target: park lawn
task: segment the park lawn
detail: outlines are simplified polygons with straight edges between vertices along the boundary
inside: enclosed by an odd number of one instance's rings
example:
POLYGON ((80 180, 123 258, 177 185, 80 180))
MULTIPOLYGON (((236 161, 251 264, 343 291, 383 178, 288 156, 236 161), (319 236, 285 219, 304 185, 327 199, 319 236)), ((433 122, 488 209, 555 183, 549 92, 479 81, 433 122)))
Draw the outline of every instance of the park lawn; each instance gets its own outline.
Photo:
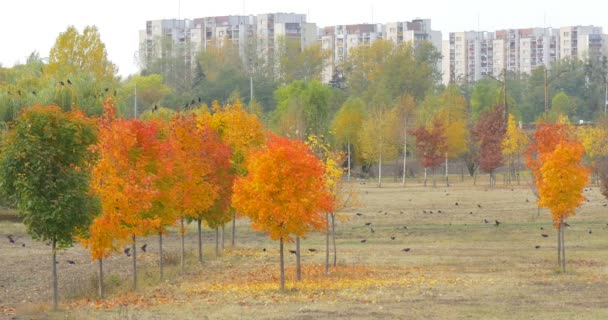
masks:
MULTIPOLYGON (((48 307, 43 300, 19 305, 17 312, 25 317, 43 314, 48 318, 67 319, 95 318, 100 319, 236 319, 245 318, 268 319, 317 319, 321 318, 386 319, 608 319, 608 300, 605 295, 608 278, 608 209, 597 187, 587 188, 585 194, 589 199, 569 222, 571 226, 566 231, 567 274, 559 274, 557 266, 556 233, 546 210, 537 211, 534 195, 528 186, 511 185, 488 189, 485 181, 478 180, 479 187, 455 178, 452 186, 424 187, 414 181, 405 186, 387 181, 378 189, 373 182, 357 183, 362 207, 341 214, 337 229, 338 266, 324 275, 325 235, 316 232, 302 242, 303 282, 294 282, 295 256, 287 253, 287 292, 278 292, 278 243, 268 240, 263 234, 250 230, 244 218, 237 223, 237 248, 231 249, 228 236, 224 253, 215 259, 209 231, 205 241, 206 255, 203 265, 196 263, 194 231, 188 235, 189 263, 186 274, 179 274, 177 254, 178 242, 175 236, 167 238, 168 262, 165 281, 159 284, 157 272, 156 238, 146 239, 150 251, 140 256, 140 291, 129 293, 129 259, 119 254, 106 270, 123 270, 108 278, 115 284, 109 288, 110 297, 103 301, 95 300, 95 263, 82 266, 87 288, 76 295, 62 297, 62 311, 57 313, 47 313, 48 307)), ((72 248, 75 254, 87 255, 81 248, 72 248)), ((294 244, 288 244, 286 249, 295 249, 294 244)))

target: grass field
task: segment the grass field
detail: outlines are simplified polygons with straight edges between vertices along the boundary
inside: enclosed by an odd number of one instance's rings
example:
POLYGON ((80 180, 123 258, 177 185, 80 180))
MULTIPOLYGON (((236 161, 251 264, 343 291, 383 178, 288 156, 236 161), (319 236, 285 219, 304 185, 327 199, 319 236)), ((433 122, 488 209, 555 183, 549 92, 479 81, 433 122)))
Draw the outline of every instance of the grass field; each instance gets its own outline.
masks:
MULTIPOLYGON (((23 226, 16 222, 0 223, 2 237, 9 233, 21 236, 26 247, 10 245, 5 240, 0 244, 2 273, 0 303, 12 317, 14 307, 17 318, 84 319, 323 319, 345 318, 354 319, 608 319, 608 208, 597 187, 586 188, 588 200, 569 221, 566 236, 567 274, 558 273, 557 265, 556 234, 547 211, 542 209, 538 215, 534 196, 528 186, 499 186, 493 189, 454 178, 453 186, 424 187, 411 182, 405 188, 387 180, 379 190, 374 183, 357 184, 362 207, 341 214, 349 220, 337 222, 338 266, 326 277, 323 270, 325 234, 313 234, 302 242, 303 282, 294 282, 295 256, 287 254, 287 292, 278 292, 278 244, 249 229, 246 219, 240 219, 237 225, 237 248, 231 249, 227 238, 226 248, 220 257, 213 257, 211 232, 207 231, 205 239, 205 263, 196 264, 194 230, 188 234, 187 245, 189 251, 187 271, 181 275, 177 266, 178 238, 173 234, 165 240, 169 254, 165 281, 160 284, 157 273, 158 255, 156 238, 145 239, 149 252, 139 254, 141 290, 129 293, 129 258, 117 254, 106 262, 106 278, 110 297, 104 301, 95 301, 96 264, 91 263, 86 251, 79 247, 60 252, 59 271, 62 311, 49 313, 50 289, 49 247, 25 238, 23 226), (63 263, 67 259, 76 260, 74 265, 63 263)), ((294 249, 294 244, 288 244, 286 249, 294 249)))

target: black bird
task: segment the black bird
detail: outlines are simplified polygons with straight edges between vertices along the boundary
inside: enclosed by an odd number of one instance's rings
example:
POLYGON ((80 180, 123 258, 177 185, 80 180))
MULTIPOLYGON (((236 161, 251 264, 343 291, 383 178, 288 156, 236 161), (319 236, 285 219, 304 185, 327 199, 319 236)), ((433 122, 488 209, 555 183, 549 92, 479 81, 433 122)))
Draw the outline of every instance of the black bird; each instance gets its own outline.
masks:
POLYGON ((540 230, 544 230, 544 228, 542 227, 540 227, 540 230))
POLYGON ((147 244, 143 244, 145 245, 141 246, 141 250, 144 252, 146 252, 147 246, 147 244))
POLYGON ((195 105, 195 103, 196 103, 194 99, 191 101, 191 105, 195 105))
POLYGON ((403 249, 402 250, 402 251, 407 252, 411 251, 410 250, 410 248, 405 248, 403 249))
POLYGON ((123 252, 129 257, 131 256, 130 252, 131 248, 125 248, 123 252))
POLYGON ((434 212, 430 210, 429 213, 433 214, 432 213, 434 212))
POLYGON ((152 111, 155 112, 158 110, 158 106, 155 104, 152 111))
POLYGON ((109 91, 109 88, 106 87, 104 90, 106 93, 109 91))
POLYGON ((184 109, 187 109, 189 105, 188 104, 187 102, 184 107, 184 109))
POLYGON ((592 234, 592 230, 590 228, 588 231, 589 234, 592 234))
POLYGON ((365 223, 366 226, 369 226, 373 223, 370 222, 365 223))
POLYGON ((423 210, 423 213, 427 213, 426 210, 423 210))
POLYGON ((363 216, 363 214, 361 213, 356 213, 357 216, 363 216))
POLYGON ((457 202, 455 202, 455 205, 458 206, 460 204, 457 202))
POLYGON ((71 260, 67 260, 68 263, 74 265, 75 263, 75 261, 71 260))
POLYGON ((547 238, 548 238, 548 234, 541 234, 542 237, 547 238))
POLYGON ((308 249, 309 252, 317 252, 317 249, 309 248, 311 249, 308 249))
POLYGON ((72 83, 70 79, 68 77, 67 82, 69 85, 72 85, 72 83))
POLYGON ((266 252, 266 248, 263 248, 263 252, 266 252))
POLYGON ((198 97, 198 102, 201 103, 201 99, 202 98, 198 97))
POLYGON ((436 211, 439 213, 442 213, 442 211, 440 210, 436 211))
POLYGON ((529 199, 526 199, 526 202, 529 202, 529 199))
POLYGON ((117 90, 114 90, 113 95, 115 98, 117 95, 117 90))
POLYGON ((484 219, 484 223, 487 224, 489 221, 486 219, 484 219))
POLYGON ((364 243, 366 242, 366 239, 364 239, 359 242, 364 243))
POLYGON ((33 95, 37 95, 36 91, 34 89, 32 92, 33 95))
POLYGON ((474 213, 471 211, 468 213, 472 215, 474 213))
POLYGON ((296 254, 297 252, 294 250, 290 250, 288 251, 292 254, 296 254))
POLYGON ((403 229, 406 230, 407 230, 407 226, 404 226, 403 229))
POLYGON ((7 235, 7 239, 8 238, 10 243, 15 244, 15 241, 12 235, 7 235))
POLYGON ((499 226, 500 225, 500 221, 496 220, 495 221, 495 226, 499 226))
POLYGON ((395 240, 395 236, 391 236, 391 240, 395 240))
POLYGON ((372 229, 370 230, 372 234, 376 232, 375 231, 374 228, 370 228, 372 229))
POLYGON ((59 83, 61 86, 65 86, 65 83, 63 81, 59 81, 59 83))
POLYGON ((25 243, 20 244, 23 246, 21 247, 26 247, 25 243))
POLYGON ((389 214, 387 213, 389 212, 384 212, 385 215, 389 214))
POLYGON ((479 204, 477 204, 478 208, 481 208, 481 205, 479 204))
POLYGON ((570 227, 570 225, 566 222, 564 222, 564 226, 566 227, 570 227))
POLYGON ((535 249, 539 249, 540 247, 540 245, 537 245, 536 244, 535 249))

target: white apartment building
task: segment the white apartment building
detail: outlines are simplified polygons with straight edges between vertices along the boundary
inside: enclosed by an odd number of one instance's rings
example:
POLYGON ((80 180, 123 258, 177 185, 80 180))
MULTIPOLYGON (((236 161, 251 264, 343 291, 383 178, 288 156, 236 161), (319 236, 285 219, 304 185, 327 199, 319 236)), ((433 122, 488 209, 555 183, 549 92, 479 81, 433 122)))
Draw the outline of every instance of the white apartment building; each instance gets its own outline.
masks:
POLYGON ((553 62, 567 57, 577 59, 598 59, 608 54, 608 36, 603 34, 601 28, 592 26, 588 27, 575 26, 559 28, 536 28, 499 30, 494 32, 451 32, 448 40, 443 41, 442 50, 442 59, 443 83, 447 85, 451 82, 466 81, 477 81, 486 76, 497 78, 501 77, 505 69, 509 72, 530 74, 533 70, 541 66, 550 67, 553 62))
POLYGON ((154 59, 171 56, 176 57, 178 55, 189 62, 196 53, 197 48, 191 46, 193 24, 191 20, 183 19, 167 19, 163 20, 154 20, 146 22, 146 30, 139 30, 139 52, 138 56, 141 69, 147 68, 149 63, 154 59))

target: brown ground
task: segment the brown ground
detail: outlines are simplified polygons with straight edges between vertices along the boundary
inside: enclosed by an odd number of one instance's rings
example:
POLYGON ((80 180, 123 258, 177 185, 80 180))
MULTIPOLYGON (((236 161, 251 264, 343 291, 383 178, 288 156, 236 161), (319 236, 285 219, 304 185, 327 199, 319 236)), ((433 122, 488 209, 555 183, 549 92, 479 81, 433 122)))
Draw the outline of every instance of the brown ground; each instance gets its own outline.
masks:
POLYGON ((186 273, 179 275, 178 240, 174 233, 165 240, 168 262, 165 282, 159 284, 157 272, 158 249, 156 237, 141 240, 148 244, 148 252, 138 254, 141 290, 129 294, 130 259, 123 254, 116 254, 105 263, 106 283, 110 297, 103 302, 94 302, 95 293, 97 264, 91 263, 88 253, 78 246, 59 253, 59 275, 62 309, 59 313, 49 313, 50 289, 50 247, 27 238, 21 224, 13 222, 0 223, 0 317, 36 318, 79 319, 248 319, 317 319, 331 318, 366 319, 608 319, 608 299, 605 294, 608 281, 608 209, 596 186, 584 193, 589 199, 571 220, 566 233, 568 272, 560 275, 556 267, 556 239, 547 210, 537 213, 534 196, 528 187, 500 185, 493 190, 454 178, 452 187, 427 188, 411 183, 405 188, 388 182, 379 190, 371 181, 359 186, 361 202, 366 206, 343 214, 350 219, 338 225, 338 265, 327 277, 323 273, 325 235, 315 234, 303 241, 304 280, 298 284, 292 279, 295 256, 287 254, 288 292, 278 293, 278 244, 249 229, 246 220, 240 220, 237 229, 237 248, 231 249, 227 238, 225 253, 219 258, 213 258, 212 233, 207 230, 205 236, 205 262, 200 266, 196 263, 194 231, 188 234, 187 246, 189 253, 186 273), (17 245, 8 243, 7 234, 18 235, 17 245), (494 220, 500 220, 500 226, 494 226, 494 220), (310 247, 319 252, 307 252, 310 247))

